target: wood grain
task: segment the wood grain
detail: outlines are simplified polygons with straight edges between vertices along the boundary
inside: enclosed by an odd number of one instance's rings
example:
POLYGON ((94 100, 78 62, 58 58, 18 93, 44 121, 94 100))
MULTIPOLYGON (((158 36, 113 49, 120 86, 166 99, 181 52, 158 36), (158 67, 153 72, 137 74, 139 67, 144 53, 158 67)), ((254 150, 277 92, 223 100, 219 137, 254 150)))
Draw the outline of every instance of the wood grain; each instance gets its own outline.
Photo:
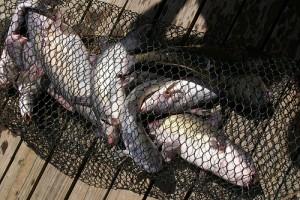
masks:
POLYGON ((201 32, 206 32, 206 35, 209 34, 212 43, 218 43, 224 41, 228 33, 235 18, 238 13, 243 1, 243 0, 222 1, 223 0, 211 0, 206 2, 193 28, 193 30, 201 32))
POLYGON ((15 158, 2 182, 0 186, 1 198, 6 199, 15 199, 19 198, 22 199, 26 199, 32 188, 34 183, 40 172, 43 166, 44 161, 37 156, 29 147, 27 147, 25 143, 22 143, 17 153, 15 158))
POLYGON ((283 56, 287 56, 293 58, 300 59, 300 36, 299 38, 300 32, 300 15, 299 13, 300 5, 299 1, 295 0, 290 0, 286 8, 281 15, 279 20, 276 25, 274 30, 265 48, 265 51, 283 56))
POLYGON ((199 7, 202 2, 202 0, 198 0, 180 1, 168 0, 170 1, 167 1, 159 18, 159 21, 165 22, 168 24, 172 24, 186 28, 190 28, 189 27, 193 19, 194 18, 199 7))
POLYGON ((268 35, 267 35, 282 9, 283 1, 279 0, 269 0, 263 1, 256 0, 252 1, 246 1, 241 13, 238 17, 236 22, 229 36, 228 40, 229 43, 233 43, 239 45, 245 46, 258 47, 261 45, 268 35))
POLYGON ((69 200, 93 200, 102 199, 107 191, 107 189, 98 188, 93 186, 89 186, 89 185, 81 181, 77 181, 77 182, 69 198, 69 200))
POLYGON ((7 130, 3 130, 0 134, 0 143, 1 147, 0 152, 0 177, 2 177, 11 159, 17 148, 17 147, 21 140, 21 138, 14 135, 9 131, 7 130))
POLYGON ((53 165, 49 164, 46 168, 34 192, 32 195, 31 199, 37 199, 35 200, 44 199, 63 199, 65 196, 72 182, 72 178, 64 174, 55 168, 53 165))

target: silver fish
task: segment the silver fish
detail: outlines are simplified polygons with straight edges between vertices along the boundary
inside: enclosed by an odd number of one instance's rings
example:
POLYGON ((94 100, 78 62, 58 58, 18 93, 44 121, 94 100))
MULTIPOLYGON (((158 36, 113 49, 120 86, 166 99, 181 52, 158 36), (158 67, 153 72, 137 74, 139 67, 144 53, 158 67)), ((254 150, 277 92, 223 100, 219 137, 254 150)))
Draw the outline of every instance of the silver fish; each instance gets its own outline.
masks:
POLYGON ((17 76, 18 75, 18 71, 13 61, 7 52, 6 48, 4 48, 1 55, 0 60, 0 88, 5 88, 8 84, 13 82, 17 76))
POLYGON ((42 66, 45 73, 49 78, 51 82, 62 96, 68 101, 74 103, 86 105, 90 104, 88 101, 90 94, 90 85, 91 65, 89 61, 89 53, 78 35, 72 32, 72 30, 59 21, 55 21, 39 14, 31 12, 28 12, 28 30, 29 40, 33 42, 35 51, 39 60, 41 60, 43 64, 42 66))
POLYGON ((125 100, 125 93, 124 82, 126 81, 126 77, 131 72, 134 61, 130 55, 129 56, 129 51, 139 47, 142 43, 141 34, 149 29, 150 29, 150 25, 146 25, 127 34, 127 36, 119 42, 116 43, 107 48, 99 57, 96 62, 96 65, 92 72, 91 80, 92 84, 92 94, 93 109, 97 117, 105 120, 109 124, 115 127, 112 131, 113 131, 115 135, 118 135, 118 128, 120 124, 120 113, 123 107, 125 100))
MULTIPOLYGON (((6 44, 1 54, 0 61, 0 86, 2 87, 11 83, 15 80, 19 73, 19 69, 18 68, 21 64, 20 58, 22 58, 22 54, 21 56, 23 46, 22 48, 22 45, 15 49, 16 45, 10 45, 11 42, 15 40, 15 41, 20 39, 20 35, 16 34, 20 29, 25 19, 24 17, 25 11, 25 9, 31 7, 35 7, 36 5, 32 0, 28 0, 28 1, 21 2, 17 5, 12 17, 8 32, 7 33, 7 37, 5 41, 6 44), (10 56, 9 54, 10 51, 10 56), (17 64, 18 66, 15 65, 17 64)), ((18 44, 22 44, 20 43, 15 43, 18 44)), ((23 39, 25 38, 21 38, 21 40, 23 39)))
POLYGON ((146 82, 136 87, 126 98, 123 112, 121 112, 121 116, 120 120, 121 126, 121 133, 123 141, 127 151, 136 164, 145 170, 150 173, 154 173, 159 171, 162 167, 162 158, 160 153, 157 148, 146 133, 144 128, 142 124, 138 118, 138 114, 140 110, 141 105, 146 96, 154 92, 159 90, 161 85, 165 84, 167 80, 158 81, 158 80, 146 82))
MULTIPOLYGON (((88 53, 77 35, 66 32, 62 33, 59 25, 53 20, 42 15, 29 11, 27 18, 28 32, 30 44, 30 49, 24 49, 25 60, 31 61, 31 65, 39 66, 43 72, 47 74, 50 79, 50 85, 46 87, 46 91, 66 109, 73 112, 75 110, 93 123, 97 123, 94 114, 88 106, 83 106, 77 105, 74 101, 76 93, 80 93, 84 98, 88 99, 90 89, 89 84, 84 85, 89 80, 88 73, 90 73, 91 67, 89 60, 85 62, 85 58, 88 57, 88 53), (52 46, 49 43, 56 34, 57 36, 56 40, 53 40, 52 46), (79 57, 72 62, 72 56, 79 57), (55 31, 49 32, 50 30, 54 30, 53 25, 57 28, 55 31), (80 64, 80 58, 83 58, 82 63, 82 67, 80 64), (58 82, 63 86, 61 87, 57 87, 58 82), (76 69, 82 70, 77 73, 76 75, 76 69), (46 37, 42 39, 42 34, 46 35, 46 37), (51 55, 47 55, 47 51, 51 52, 51 55), (68 81, 68 77, 72 77, 74 78, 68 81), (82 74, 85 69, 86 74, 82 74), (76 87, 78 87, 78 92, 76 92, 76 87), (74 44, 74 49, 72 48, 72 44, 74 44), (51 47, 54 51, 49 50, 51 47), (64 45, 69 42, 71 44, 64 45), (69 54, 74 53, 73 56, 69 54)), ((33 91, 25 90, 26 86, 19 89, 24 89, 22 101, 20 104, 29 105, 32 101, 37 92, 34 86, 31 87, 33 91)), ((33 109, 28 107, 26 110, 31 110, 33 109)))
POLYGON ((254 180, 254 176, 256 172, 253 162, 247 153, 227 139, 225 135, 217 134, 217 129, 209 123, 196 116, 188 114, 171 115, 164 119, 158 120, 153 122, 148 125, 151 135, 155 136, 158 143, 162 144, 163 152, 165 159, 169 160, 173 158, 175 154, 179 154, 181 158, 205 170, 210 171, 216 175, 234 184, 241 186, 248 186, 252 184, 254 180))
POLYGON ((177 80, 173 81, 169 81, 158 91, 149 96, 142 105, 141 110, 143 112, 148 112, 153 111, 156 113, 177 113, 182 112, 199 104, 199 103, 203 103, 210 102, 218 98, 216 94, 210 90, 202 86, 191 81, 183 80, 177 80))

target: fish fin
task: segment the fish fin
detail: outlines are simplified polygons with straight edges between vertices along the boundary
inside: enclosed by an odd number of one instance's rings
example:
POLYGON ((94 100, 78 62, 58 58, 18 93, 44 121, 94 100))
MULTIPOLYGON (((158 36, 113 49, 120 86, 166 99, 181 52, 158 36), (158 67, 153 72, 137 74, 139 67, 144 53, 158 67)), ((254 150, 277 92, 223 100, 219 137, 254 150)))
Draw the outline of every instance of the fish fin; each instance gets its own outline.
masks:
POLYGON ((226 148, 226 144, 222 142, 221 142, 217 139, 216 138, 212 138, 210 141, 210 144, 213 148, 218 150, 222 152, 225 152, 226 148))
POLYGON ((113 146, 117 145, 119 141, 119 129, 120 128, 116 127, 116 125, 112 125, 114 126, 109 126, 107 130, 106 131, 106 135, 108 139, 108 143, 113 146))
POLYGON ((180 148, 181 146, 179 142, 177 141, 173 141, 175 142, 167 142, 163 143, 162 148, 162 153, 163 157, 166 162, 169 162, 174 159, 176 155, 180 153, 180 148))
POLYGON ((97 61, 98 55, 96 54, 90 54, 89 56, 89 60, 92 66, 96 66, 95 65, 97 61))
POLYGON ((49 94, 60 104, 67 110, 71 112, 74 112, 74 107, 66 100, 60 95, 56 93, 55 92, 53 88, 51 87, 50 86, 47 90, 48 94, 49 94))
POLYGON ((174 82, 170 85, 168 86, 164 93, 164 96, 167 98, 169 98, 173 96, 177 93, 182 93, 182 91, 178 90, 176 90, 174 89, 175 85, 179 82, 177 81, 174 82))
POLYGON ((24 47, 24 45, 27 41, 27 39, 19 34, 13 33, 7 37, 5 41, 5 46, 7 50, 8 55, 11 57, 18 68, 22 69, 24 64, 23 62, 22 55, 24 47))
POLYGON ((119 76, 118 74, 118 78, 120 78, 122 88, 128 88, 128 87, 132 81, 133 81, 137 78, 136 77, 135 75, 124 75, 120 74, 119 76))

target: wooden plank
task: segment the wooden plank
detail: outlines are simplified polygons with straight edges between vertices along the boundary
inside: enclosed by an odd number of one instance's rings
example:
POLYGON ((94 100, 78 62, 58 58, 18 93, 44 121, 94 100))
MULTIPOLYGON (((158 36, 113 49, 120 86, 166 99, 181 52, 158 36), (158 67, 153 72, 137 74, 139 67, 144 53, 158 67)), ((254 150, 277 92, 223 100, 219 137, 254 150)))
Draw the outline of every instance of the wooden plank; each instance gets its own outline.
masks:
POLYGON ((29 147, 27 147, 25 143, 22 143, 18 151, 14 160, 9 169, 0 186, 1 197, 5 199, 16 199, 18 198, 22 199, 26 199, 31 190, 36 179, 43 166, 44 161, 37 156, 29 147))
POLYGON ((57 140, 56 145, 50 160, 44 172, 40 179, 36 184, 36 187, 32 194, 32 199, 47 199, 64 198, 68 192, 73 181, 73 178, 77 173, 87 152, 93 141, 95 137, 94 135, 88 127, 83 124, 83 119, 76 115, 70 115, 70 113, 63 112, 55 118, 60 121, 58 125, 57 135, 61 133, 61 137, 57 140))
POLYGON ((81 24, 77 27, 76 28, 80 33, 80 35, 85 36, 94 35, 107 37, 115 27, 116 22, 119 20, 118 17, 121 14, 123 6, 125 5, 126 1, 93 1, 90 8, 88 10, 81 24))
POLYGON ((35 200, 44 199, 63 199, 65 196, 72 182, 72 179, 61 172, 51 164, 48 164, 46 168, 41 179, 40 180, 32 195, 31 199, 37 199, 35 200))
POLYGON ((88 191, 90 186, 86 184, 81 181, 77 181, 75 186, 71 194, 70 195, 69 200, 84 200, 88 191))
POLYGON ((69 200, 92 200, 103 199, 107 191, 107 189, 100 188, 92 186, 89 186, 88 184, 81 182, 83 181, 78 181, 76 184, 76 185, 69 198, 69 200))
POLYGON ((56 10, 60 10, 63 18, 64 22, 71 26, 73 26, 81 22, 81 18, 86 10, 89 3, 89 0, 83 0, 85 1, 79 0, 73 0, 69 1, 65 1, 61 4, 56 7, 56 10))
POLYGON ((300 17, 299 12, 300 6, 299 1, 291 0, 282 14, 279 20, 276 25, 274 30, 265 48, 265 51, 283 56, 287 56, 298 59, 300 58, 300 36, 299 38, 300 32, 300 17))
POLYGON ((168 24, 172 24, 186 28, 188 28, 196 14, 196 13, 200 6, 203 0, 199 0, 179 1, 174 1, 171 0, 167 1, 159 18, 159 21, 162 21, 168 24))
POLYGON ((143 198, 143 194, 137 194, 133 192, 126 190, 119 189, 117 190, 111 190, 109 195, 108 198, 110 200, 126 200, 130 199, 132 200, 141 199, 143 198))
POLYGON ((19 144, 21 140, 21 138, 20 137, 16 137, 14 134, 7 130, 2 130, 0 134, 0 148, 1 146, 0 153, 0 177, 2 177, 9 163, 19 144))
MULTIPOLYGON (((106 3, 113 4, 121 8, 123 8, 127 1, 128 0, 101 0, 101 1, 106 3)), ((93 1, 93 3, 96 3, 98 1, 93 1)))
POLYGON ((269 31, 276 20, 282 9, 284 2, 280 0, 267 0, 265 1, 256 0, 252 1, 246 1, 242 11, 235 24, 228 38, 228 42, 237 45, 245 46, 258 47, 261 45, 268 35, 269 31))
POLYGON ((127 10, 128 10, 141 14, 145 17, 149 18, 151 21, 156 14, 159 8, 159 6, 162 1, 163 0, 153 0, 149 1, 139 0, 129 0, 125 8, 127 10))
POLYGON ((104 197, 113 180, 114 177, 118 170, 118 164, 122 160, 115 155, 113 150, 110 150, 104 140, 98 140, 96 145, 85 167, 80 176, 79 180, 76 184, 69 198, 78 199, 76 198, 86 199, 91 198, 91 196, 99 197, 98 200, 104 197))
POLYGON ((184 199, 185 196, 188 191, 195 183, 195 179, 197 176, 197 169, 196 167, 189 164, 185 161, 181 159, 177 159, 168 164, 168 168, 164 172, 159 174, 157 179, 155 181, 152 189, 149 194, 149 197, 151 197, 159 199, 184 199))
POLYGON ((123 164, 123 167, 116 179, 113 185, 113 189, 111 190, 110 191, 107 197, 107 199, 117 199, 122 197, 123 195, 122 195, 124 192, 124 197, 126 195, 130 195, 130 199, 142 199, 143 196, 147 189, 149 184, 149 180, 145 177, 139 175, 143 172, 139 169, 133 164, 134 163, 130 160, 123 164), (118 190, 123 189, 123 193, 121 192, 118 190), (133 193, 128 192, 125 190, 129 190, 133 193))
POLYGON ((223 0, 211 0, 206 2, 193 28, 193 30, 204 33, 209 34, 209 42, 216 43, 223 42, 226 37, 227 33, 228 33, 235 18, 238 13, 241 6, 243 2, 243 0, 222 1, 223 0))

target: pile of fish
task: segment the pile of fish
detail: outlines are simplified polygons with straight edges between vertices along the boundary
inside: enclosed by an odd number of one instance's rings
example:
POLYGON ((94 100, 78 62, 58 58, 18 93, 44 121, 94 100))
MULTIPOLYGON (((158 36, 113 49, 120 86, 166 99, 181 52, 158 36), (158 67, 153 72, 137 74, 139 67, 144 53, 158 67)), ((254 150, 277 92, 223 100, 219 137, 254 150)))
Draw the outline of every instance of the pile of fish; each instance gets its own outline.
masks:
POLYGON ((221 106, 226 105, 238 113, 250 118, 265 118, 274 112, 271 100, 272 95, 263 81, 259 76, 249 73, 236 77, 227 77, 227 73, 217 73, 223 68, 218 68, 218 63, 203 55, 184 47, 168 47, 148 52, 134 53, 136 49, 142 49, 148 39, 143 35, 151 29, 151 25, 145 25, 137 28, 127 34, 124 38, 102 50, 101 54, 96 56, 90 53, 79 36, 73 31, 71 27, 64 23, 59 12, 51 18, 35 12, 36 5, 29 1, 18 4, 11 21, 0 60, 0 86, 4 87, 10 84, 15 84, 20 95, 19 105, 21 115, 27 120, 31 120, 35 99, 38 93, 44 91, 48 93, 67 110, 71 112, 77 112, 95 125, 99 135, 107 137, 110 145, 117 145, 121 141, 125 148, 124 153, 132 158, 134 163, 149 173, 159 172, 163 167, 163 163, 168 162, 177 156, 234 184, 245 187, 253 183, 256 172, 253 161, 248 153, 228 139, 222 129, 223 119, 221 112, 221 106), (171 75, 155 73, 150 70, 146 71, 138 67, 141 62, 149 65, 166 67, 171 75), (172 75, 173 70, 181 70, 186 74, 192 74, 195 78, 189 78, 183 79, 172 75), (156 116, 145 124, 141 115, 148 116, 156 116), (213 105, 209 109, 208 104, 213 105))

